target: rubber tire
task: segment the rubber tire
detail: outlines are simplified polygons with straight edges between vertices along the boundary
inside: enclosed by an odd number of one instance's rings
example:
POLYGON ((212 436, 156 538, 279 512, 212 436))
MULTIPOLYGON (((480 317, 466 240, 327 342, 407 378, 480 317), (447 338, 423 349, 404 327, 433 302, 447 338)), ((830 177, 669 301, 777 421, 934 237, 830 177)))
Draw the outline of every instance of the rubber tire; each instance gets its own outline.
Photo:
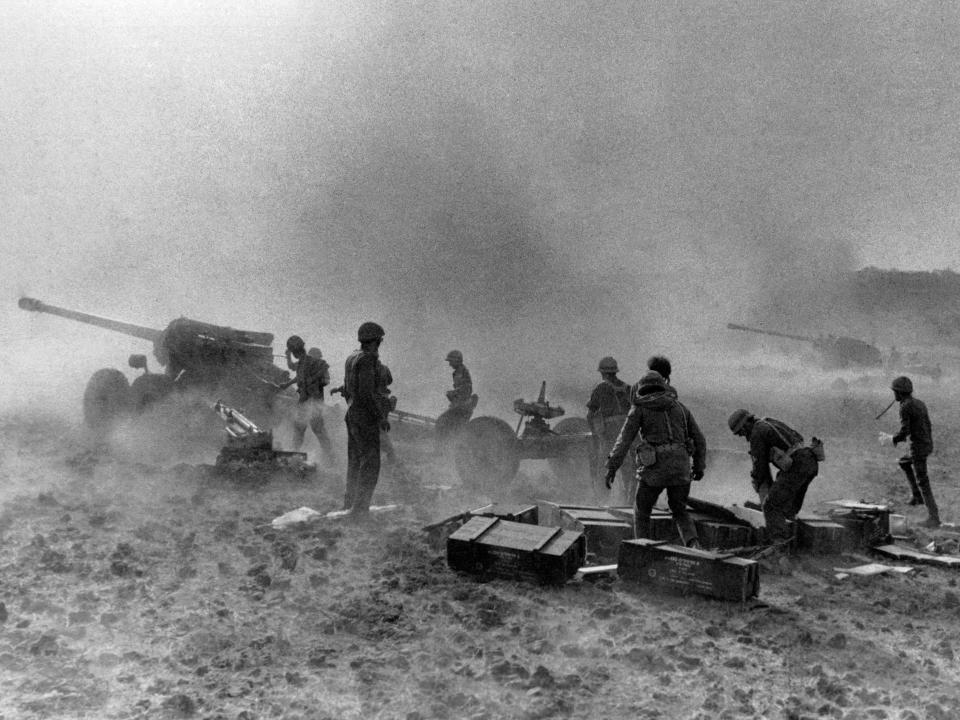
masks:
POLYGON ((130 407, 136 413, 141 413, 171 394, 174 388, 173 380, 165 374, 144 374, 137 377, 130 386, 130 407))
POLYGON ((84 421, 87 426, 94 429, 104 429, 116 422, 119 418, 128 412, 130 405, 130 385, 125 375, 119 370, 112 368, 104 368, 94 373, 91 377, 86 386, 83 397, 83 411, 84 421))
POLYGON ((519 465, 518 441, 512 429, 503 419, 487 416, 482 416, 469 421, 459 433, 454 453, 455 465, 463 486, 476 490, 492 490, 503 487, 512 481, 517 472, 519 465))
MULTIPOLYGON (((548 464, 557 478, 562 484, 583 489, 584 492, 589 492, 591 485, 590 455, 591 447, 588 442, 584 442, 581 448, 574 446, 563 451, 556 457, 548 458, 548 464)), ((575 435, 592 432, 586 418, 574 417, 569 417, 560 421, 552 428, 554 432, 560 435, 568 434, 575 435)))

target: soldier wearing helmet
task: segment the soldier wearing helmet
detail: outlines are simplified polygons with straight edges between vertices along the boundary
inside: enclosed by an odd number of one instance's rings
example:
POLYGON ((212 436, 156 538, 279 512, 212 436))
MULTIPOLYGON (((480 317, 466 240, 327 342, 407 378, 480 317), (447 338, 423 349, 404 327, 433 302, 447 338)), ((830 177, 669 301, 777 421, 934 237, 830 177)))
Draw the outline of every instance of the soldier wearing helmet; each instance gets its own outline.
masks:
POLYGON ((350 510, 351 519, 362 520, 369 516, 369 508, 379 477, 381 458, 380 432, 389 430, 388 414, 389 406, 385 399, 385 369, 379 359, 379 348, 385 335, 383 328, 375 322, 365 322, 358 328, 358 339, 361 348, 352 354, 345 363, 344 384, 342 393, 349 405, 345 418, 348 434, 348 463, 344 504, 344 509, 350 510))
MULTIPOLYGON (((818 475, 818 460, 813 448, 804 446, 803 436, 784 422, 771 418, 758 419, 746 409, 738 409, 732 413, 728 420, 728 426, 735 435, 744 437, 749 442, 752 461, 751 479, 754 489, 759 495, 771 541, 776 544, 788 541, 794 536, 790 523, 800 511, 810 482, 818 475), (771 475, 770 463, 774 463, 778 470, 776 478, 771 475)), ((813 437, 812 445, 819 445, 820 441, 813 437)))
POLYGON ((328 466, 335 463, 335 455, 331 441, 325 430, 323 415, 324 389, 330 382, 329 367, 318 348, 312 348, 307 352, 304 340, 299 335, 292 335, 287 340, 285 354, 288 368, 295 372, 293 380, 275 386, 282 390, 296 383, 297 388, 298 402, 293 414, 293 448, 298 451, 304 442, 307 427, 311 429, 316 437, 328 466))
POLYGON ((913 397, 913 383, 907 376, 899 376, 892 381, 891 388, 900 406, 901 427, 899 432, 893 436, 893 445, 906 440, 910 441, 909 452, 898 460, 900 467, 906 476, 912 492, 911 505, 925 504, 929 515, 923 525, 927 527, 938 527, 940 523, 939 510, 931 489, 927 469, 927 457, 932 453, 933 447, 931 423, 925 403, 913 397))
MULTIPOLYGON (((594 387, 588 400, 586 417, 593 436, 593 459, 592 466, 594 470, 595 492, 599 500, 602 496, 599 484, 605 461, 619 434, 631 406, 629 385, 616 376, 619 370, 617 361, 612 356, 606 356, 599 361, 597 370, 601 375, 601 382, 594 387)), ((636 494, 635 468, 629 452, 622 467, 621 476, 623 481, 620 489, 621 501, 629 505, 633 505, 636 494)))
POLYGON ((639 483, 636 496, 636 536, 642 538, 650 538, 650 519, 653 508, 662 491, 666 488, 669 506, 684 544, 691 547, 700 547, 696 527, 687 510, 686 503, 689 496, 691 480, 701 481, 705 471, 706 441, 693 416, 685 406, 666 392, 666 383, 659 373, 650 370, 638 383, 636 397, 607 461, 606 483, 609 488, 616 478, 617 472, 636 437, 641 437, 636 451, 639 483))
POLYGON ((469 421, 478 402, 478 396, 473 393, 472 379, 469 371, 463 361, 463 355, 461 351, 455 349, 448 352, 445 358, 452 370, 453 388, 445 392, 449 403, 448 409, 441 414, 436 423, 436 430, 437 450, 441 450, 443 445, 469 421))

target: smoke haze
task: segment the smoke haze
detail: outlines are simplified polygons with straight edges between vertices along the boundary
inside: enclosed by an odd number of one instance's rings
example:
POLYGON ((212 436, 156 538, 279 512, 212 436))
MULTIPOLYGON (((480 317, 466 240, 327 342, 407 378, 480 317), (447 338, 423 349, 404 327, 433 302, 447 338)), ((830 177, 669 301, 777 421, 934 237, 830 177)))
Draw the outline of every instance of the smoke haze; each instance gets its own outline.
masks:
POLYGON ((5 304, 0 310, 0 402, 13 404, 40 397, 75 408, 78 389, 93 370, 146 349, 136 340, 15 309, 19 294, 159 328, 179 315, 286 336, 295 331, 321 347, 337 370, 361 321, 374 318, 388 328, 384 356, 397 378, 395 389, 413 408, 437 411, 449 376, 442 357, 451 346, 462 349, 486 401, 533 394, 540 380, 589 387, 599 356, 614 353, 632 378, 652 351, 691 363, 714 346, 728 320, 759 321, 813 332, 819 317, 834 317, 847 272, 866 264, 930 268, 956 264, 957 132, 957 8, 940 4, 719 3, 710 6, 652 3, 277 2, 245 5, 197 3, 5 3, 0 15, 6 157, 1 172, 5 304))

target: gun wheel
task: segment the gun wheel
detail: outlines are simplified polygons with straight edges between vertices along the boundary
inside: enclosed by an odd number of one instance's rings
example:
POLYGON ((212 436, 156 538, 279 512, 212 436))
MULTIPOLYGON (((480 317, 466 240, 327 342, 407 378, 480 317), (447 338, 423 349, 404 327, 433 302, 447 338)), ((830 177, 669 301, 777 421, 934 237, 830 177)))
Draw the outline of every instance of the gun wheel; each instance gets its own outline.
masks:
POLYGON ((162 374, 145 374, 136 378, 130 386, 131 404, 132 409, 138 413, 143 412, 166 397, 172 392, 174 384, 171 378, 162 374))
POLYGON ((559 435, 571 435, 570 440, 555 457, 548 458, 548 464, 560 483, 572 490, 579 490, 586 494, 590 493, 591 483, 591 471, 590 458, 591 446, 586 434, 590 433, 590 427, 588 422, 585 418, 575 417, 569 417, 558 422, 552 429, 559 435))
POLYGON ((508 424, 499 418, 485 417, 476 418, 467 423, 460 432, 455 449, 455 464, 463 486, 478 490, 490 490, 504 485, 512 481, 519 467, 519 456, 516 437, 508 424))
POLYGON ((111 368, 104 368, 94 373, 91 377, 86 386, 83 398, 83 414, 85 424, 94 429, 103 429, 107 428, 119 419, 130 407, 130 386, 125 375, 118 370, 111 368))

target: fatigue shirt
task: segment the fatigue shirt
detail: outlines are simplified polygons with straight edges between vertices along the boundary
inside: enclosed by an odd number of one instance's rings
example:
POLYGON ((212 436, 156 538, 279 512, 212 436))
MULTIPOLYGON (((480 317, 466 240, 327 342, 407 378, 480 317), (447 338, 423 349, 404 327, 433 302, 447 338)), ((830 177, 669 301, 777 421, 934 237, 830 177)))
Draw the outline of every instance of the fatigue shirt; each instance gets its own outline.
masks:
POLYGON ((927 408, 924 402, 911 396, 901 401, 900 406, 901 429, 893 438, 897 443, 909 438, 911 445, 911 451, 917 455, 925 457, 933 451, 932 430, 927 408))
POLYGON ((631 406, 629 385, 616 377, 613 381, 603 381, 596 385, 587 404, 589 415, 598 415, 602 417, 623 416, 629 412, 631 406))
POLYGON ((769 468, 771 448, 776 447, 786 452, 794 445, 803 442, 803 437, 783 422, 770 418, 764 418, 756 421, 747 438, 749 442, 752 461, 751 477, 756 488, 772 484, 773 478, 769 468), (784 439, 777 433, 778 429, 784 439))
POLYGON ((324 399, 324 388, 329 382, 329 367, 325 360, 306 355, 296 363, 295 376, 299 401, 304 402, 310 399, 324 399))
POLYGON ((473 392, 471 375, 465 365, 461 365, 452 372, 453 384, 453 389, 446 394, 451 406, 456 407, 469 405, 473 392))
MULTIPOLYGON (((692 442, 692 470, 701 473, 705 470, 706 441, 692 414, 685 406, 664 391, 639 396, 631 408, 623 427, 608 457, 607 469, 614 471, 620 467, 634 439, 639 434, 642 440, 655 446, 692 442)), ((640 468, 640 479, 645 484, 663 487, 690 483, 690 465, 680 472, 667 471, 658 463, 640 468)))
POLYGON ((348 357, 345 368, 345 383, 349 404, 347 415, 348 422, 355 422, 362 425, 375 426, 387 418, 387 412, 382 401, 381 389, 383 385, 383 367, 376 352, 367 352, 360 350, 348 357))

